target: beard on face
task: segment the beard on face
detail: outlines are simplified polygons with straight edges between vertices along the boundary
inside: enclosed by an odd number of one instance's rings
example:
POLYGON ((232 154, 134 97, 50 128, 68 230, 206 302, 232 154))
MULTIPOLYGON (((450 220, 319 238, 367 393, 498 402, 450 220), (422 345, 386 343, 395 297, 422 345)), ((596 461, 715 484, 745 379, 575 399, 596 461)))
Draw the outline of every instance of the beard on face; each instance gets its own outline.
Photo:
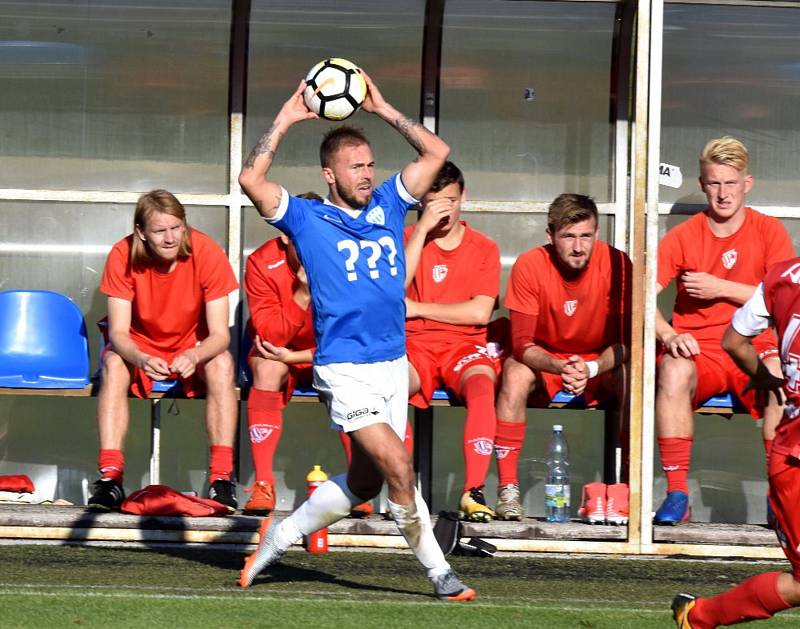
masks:
POLYGON ((360 209, 368 204, 371 198, 372 193, 371 192, 364 203, 360 203, 355 197, 347 192, 341 187, 337 181, 335 184, 336 190, 338 195, 347 205, 353 209, 360 209))

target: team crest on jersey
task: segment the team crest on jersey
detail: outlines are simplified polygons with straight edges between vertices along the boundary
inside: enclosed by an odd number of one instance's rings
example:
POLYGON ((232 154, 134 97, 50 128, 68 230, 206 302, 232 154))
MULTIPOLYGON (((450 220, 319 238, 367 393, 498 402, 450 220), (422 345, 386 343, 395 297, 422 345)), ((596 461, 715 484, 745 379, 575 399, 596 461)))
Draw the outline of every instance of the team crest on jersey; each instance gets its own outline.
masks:
POLYGON ((434 265, 432 271, 433 280, 437 283, 441 283, 446 277, 448 272, 448 268, 446 264, 434 265))
POLYGON ((570 317, 576 312, 578 300, 566 300, 563 306, 565 314, 570 317))
POLYGON ((369 223, 379 225, 385 225, 385 219, 384 212, 381 206, 376 206, 369 211, 366 216, 365 220, 369 223))
POLYGON ((731 269, 737 263, 738 254, 736 249, 732 249, 722 254, 721 258, 723 265, 726 269, 731 269))

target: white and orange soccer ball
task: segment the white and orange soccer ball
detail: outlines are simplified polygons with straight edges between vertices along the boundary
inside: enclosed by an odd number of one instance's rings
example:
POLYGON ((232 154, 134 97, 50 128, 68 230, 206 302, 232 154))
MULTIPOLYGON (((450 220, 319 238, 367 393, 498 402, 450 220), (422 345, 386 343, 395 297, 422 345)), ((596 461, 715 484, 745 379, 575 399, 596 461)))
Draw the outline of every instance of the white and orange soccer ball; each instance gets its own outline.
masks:
POLYGON ((328 58, 315 65, 308 73, 305 79, 307 85, 303 95, 306 106, 313 112, 328 120, 339 121, 348 118, 362 105, 367 93, 367 86, 359 67, 346 59, 338 58, 328 58))

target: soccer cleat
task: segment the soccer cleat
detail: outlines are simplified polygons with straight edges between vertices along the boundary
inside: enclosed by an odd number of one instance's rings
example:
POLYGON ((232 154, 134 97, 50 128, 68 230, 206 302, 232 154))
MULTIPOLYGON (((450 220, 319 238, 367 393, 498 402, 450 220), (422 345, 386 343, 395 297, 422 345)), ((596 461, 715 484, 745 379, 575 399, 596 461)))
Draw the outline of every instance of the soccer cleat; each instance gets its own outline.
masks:
POLYGON ((431 578, 434 588, 434 592, 437 597, 442 600, 455 601, 466 601, 473 600, 476 596, 475 591, 463 584, 452 569, 441 575, 431 578))
POLYGON ((622 483, 607 485, 606 496, 605 518, 606 524, 615 525, 627 525, 629 520, 629 489, 627 484, 622 483))
POLYGON ((256 550, 245 559, 245 564, 240 573, 238 584, 243 588, 247 588, 253 581, 257 575, 267 567, 276 563, 284 556, 286 551, 279 548, 275 542, 275 535, 277 530, 277 526, 271 527, 271 516, 263 519, 259 527, 258 534, 258 546, 256 550))
POLYGON ((93 494, 89 499, 87 505, 89 510, 106 512, 119 509, 125 498, 124 490, 121 484, 112 479, 101 478, 93 484, 93 494))
POLYGON ((593 524, 604 524, 606 516, 606 496, 607 484, 599 482, 594 482, 583 485, 581 505, 578 511, 578 515, 584 523, 593 524))
POLYGON ((243 510, 245 514, 267 515, 275 509, 275 502, 274 489, 272 485, 265 481, 256 481, 251 488, 251 494, 243 510))
POLYGON ((350 513, 350 517, 355 518, 363 518, 373 514, 374 513, 374 509, 370 501, 366 501, 352 507, 350 513))
POLYGON ((691 515, 691 509, 688 504, 689 498, 688 494, 680 491, 670 491, 656 513, 653 522, 657 525, 670 525, 672 526, 688 522, 691 515))
POLYGON ((224 479, 217 479, 210 484, 208 491, 208 498, 216 501, 224 505, 231 512, 235 511, 238 505, 236 494, 236 485, 232 481, 224 479))
POLYGON ((495 518, 502 520, 512 520, 521 521, 524 516, 523 510, 520 501, 520 490, 518 484, 506 484, 498 487, 498 495, 495 510, 495 518))
POLYGON ((487 523, 491 521, 495 515, 494 511, 486 505, 486 501, 483 492, 482 488, 475 487, 467 491, 462 495, 459 508, 459 519, 474 522, 482 522, 487 523))
POLYGON ((696 603, 696 597, 692 595, 684 593, 680 593, 674 597, 671 606, 677 629, 693 629, 689 621, 689 614, 696 603))

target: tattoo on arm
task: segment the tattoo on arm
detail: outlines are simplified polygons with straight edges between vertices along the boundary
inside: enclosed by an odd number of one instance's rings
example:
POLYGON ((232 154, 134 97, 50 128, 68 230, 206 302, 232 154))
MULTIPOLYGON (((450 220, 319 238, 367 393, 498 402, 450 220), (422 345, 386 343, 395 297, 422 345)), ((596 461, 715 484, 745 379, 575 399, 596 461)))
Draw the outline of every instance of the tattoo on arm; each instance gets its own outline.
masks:
POLYGON ((395 121, 394 125, 400 133, 418 153, 422 154, 424 151, 424 146, 417 129, 420 125, 415 121, 407 117, 403 117, 395 121))
POLYGON ((260 138, 258 142, 249 155, 244 164, 244 168, 253 168, 254 163, 259 156, 266 153, 268 157, 271 161, 275 154, 275 149, 271 148, 274 135, 275 137, 275 148, 277 148, 277 144, 280 140, 281 134, 277 132, 274 123, 271 128, 260 138))

